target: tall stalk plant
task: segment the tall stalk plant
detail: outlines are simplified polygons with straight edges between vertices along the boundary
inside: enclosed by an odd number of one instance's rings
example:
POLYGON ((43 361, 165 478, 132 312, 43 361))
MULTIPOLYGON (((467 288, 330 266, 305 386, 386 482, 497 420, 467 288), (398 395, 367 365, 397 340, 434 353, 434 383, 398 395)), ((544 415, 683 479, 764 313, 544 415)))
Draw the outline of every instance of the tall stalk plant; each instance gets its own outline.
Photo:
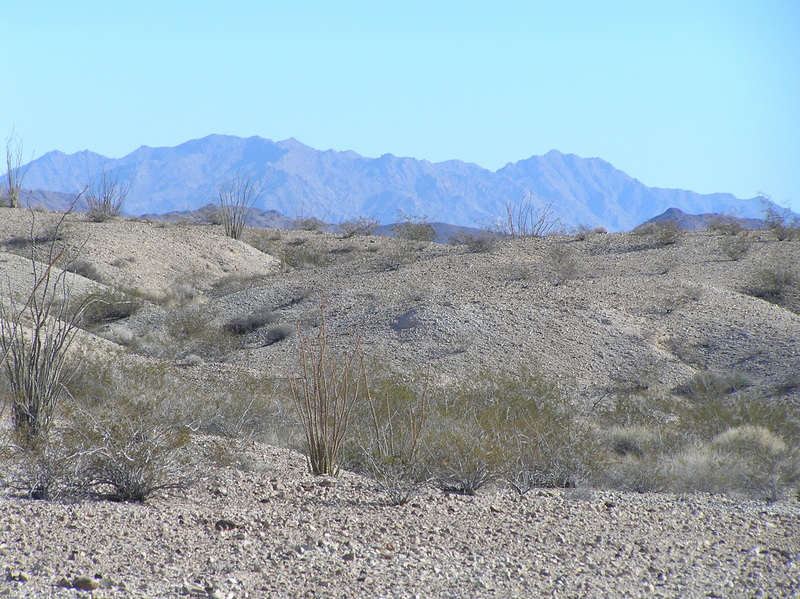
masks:
POLYGON ((67 213, 60 218, 51 237, 44 261, 38 263, 33 211, 32 215, 31 236, 32 250, 31 261, 32 283, 30 292, 22 302, 16 300, 9 281, 7 302, 0 302, 0 357, 6 381, 13 428, 19 444, 24 447, 34 447, 48 436, 58 402, 66 392, 65 385, 69 375, 68 353, 84 311, 92 300, 90 295, 77 307, 71 306, 67 267, 70 262, 67 245, 58 244, 59 232, 67 213))
POLYGON ((326 312, 327 304, 325 297, 321 295, 319 328, 316 335, 308 335, 298 327, 299 367, 290 382, 291 394, 304 434, 309 470, 315 475, 338 475, 341 467, 342 453, 354 405, 365 394, 366 382, 363 353, 359 339, 350 351, 337 353, 331 348, 327 328, 326 312))

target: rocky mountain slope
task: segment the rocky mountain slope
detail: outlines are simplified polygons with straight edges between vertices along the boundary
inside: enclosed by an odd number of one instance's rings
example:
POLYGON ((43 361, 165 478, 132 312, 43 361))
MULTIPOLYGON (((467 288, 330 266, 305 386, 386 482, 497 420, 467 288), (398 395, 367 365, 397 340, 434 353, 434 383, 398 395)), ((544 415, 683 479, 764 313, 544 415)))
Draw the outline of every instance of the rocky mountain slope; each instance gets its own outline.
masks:
POLYGON ((112 159, 87 151, 69 155, 54 150, 32 162, 24 182, 30 189, 76 193, 103 169, 133 183, 125 208, 128 214, 158 213, 197 209, 217 197, 217 185, 238 172, 246 173, 265 187, 257 208, 277 210, 287 216, 310 215, 334 222, 365 215, 387 223, 396 221, 397 211, 459 226, 480 226, 505 214, 506 201, 518 202, 527 192, 533 194, 541 204, 553 203, 553 208, 567 229, 582 223, 590 227, 604 226, 610 231, 627 230, 673 206, 689 213, 731 212, 744 217, 758 217, 762 208, 756 200, 740 200, 729 194, 700 195, 687 190, 650 188, 599 158, 586 158, 554 151, 510 164, 495 172, 457 160, 435 163, 387 154, 377 158, 366 158, 351 151, 316 150, 293 139, 276 142, 258 137, 240 138, 230 136, 212 135, 170 148, 152 148, 144 146, 121 158, 112 159))

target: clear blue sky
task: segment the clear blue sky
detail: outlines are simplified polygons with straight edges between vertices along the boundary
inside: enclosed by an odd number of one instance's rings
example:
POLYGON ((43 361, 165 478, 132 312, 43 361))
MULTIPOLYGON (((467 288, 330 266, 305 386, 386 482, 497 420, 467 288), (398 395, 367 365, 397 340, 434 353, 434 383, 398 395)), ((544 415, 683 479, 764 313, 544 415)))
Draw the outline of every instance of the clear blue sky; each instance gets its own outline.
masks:
POLYGON ((730 192, 744 198, 762 191, 800 211, 800 0, 715 0, 379 1, 87 1, 3 1, 0 43, 0 139, 15 131, 30 157, 56 149, 69 153, 88 149, 116 159, 141 146, 171 146, 213 133, 266 137, 277 141, 291 137, 319 149, 353 150, 370 158, 387 153, 436 161, 458 158, 491 169, 553 149, 606 160, 650 186, 687 188, 700 192, 730 192))

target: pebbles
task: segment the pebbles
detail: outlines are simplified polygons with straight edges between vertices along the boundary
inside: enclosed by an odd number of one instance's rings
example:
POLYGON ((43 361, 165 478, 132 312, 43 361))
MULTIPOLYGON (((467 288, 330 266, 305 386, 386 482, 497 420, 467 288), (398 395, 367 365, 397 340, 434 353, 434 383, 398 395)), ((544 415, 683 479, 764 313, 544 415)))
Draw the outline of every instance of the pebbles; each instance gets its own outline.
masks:
POLYGON ((252 459, 270 466, 265 474, 218 470, 209 474, 229 491, 225 497, 214 493, 215 485, 198 485, 185 496, 171 496, 143 505, 87 502, 74 504, 47 503, 10 497, 0 498, 0 521, 13 523, 13 530, 0 531, 0 545, 5 543, 6 580, 0 582, 0 593, 16 597, 73 597, 76 590, 104 597, 211 597, 228 599, 319 594, 343 597, 591 596, 780 597, 800 592, 800 504, 796 499, 771 505, 739 499, 704 495, 675 496, 597 491, 544 490, 521 497, 503 490, 486 490, 473 497, 447 496, 434 489, 424 490, 413 505, 394 507, 382 504, 380 494, 369 481, 348 472, 331 482, 303 473, 304 458, 291 451, 255 444, 252 459), (253 497, 252 488, 280 489, 285 497, 264 503, 253 497))

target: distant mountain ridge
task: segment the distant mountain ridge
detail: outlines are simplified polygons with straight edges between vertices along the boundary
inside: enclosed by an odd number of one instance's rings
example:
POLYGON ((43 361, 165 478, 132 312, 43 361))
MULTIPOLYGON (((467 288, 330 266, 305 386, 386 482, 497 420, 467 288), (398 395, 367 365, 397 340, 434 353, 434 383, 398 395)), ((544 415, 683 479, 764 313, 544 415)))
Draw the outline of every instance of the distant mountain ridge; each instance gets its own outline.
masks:
POLYGON ((121 159, 110 159, 87 150, 69 155, 54 150, 30 163, 25 180, 26 187, 44 192, 78 192, 103 169, 133 183, 124 207, 127 214, 162 213, 195 210, 214 200, 219 183, 241 171, 265 186, 257 207, 291 216, 315 216, 334 223, 366 214, 385 223, 396 221, 398 211, 460 226, 482 226, 505 214, 505 204, 531 193, 541 205, 552 202, 552 208, 566 228, 577 225, 604 226, 610 231, 628 230, 673 206, 687 213, 733 213, 745 218, 759 217, 762 208, 757 199, 739 199, 729 193, 699 194, 687 190, 650 188, 599 158, 585 158, 552 150, 546 154, 511 163, 494 172, 456 159, 437 163, 385 154, 377 158, 366 158, 352 151, 317 150, 292 139, 276 142, 259 137, 242 138, 222 135, 211 135, 172 147, 151 148, 144 145, 121 159))

